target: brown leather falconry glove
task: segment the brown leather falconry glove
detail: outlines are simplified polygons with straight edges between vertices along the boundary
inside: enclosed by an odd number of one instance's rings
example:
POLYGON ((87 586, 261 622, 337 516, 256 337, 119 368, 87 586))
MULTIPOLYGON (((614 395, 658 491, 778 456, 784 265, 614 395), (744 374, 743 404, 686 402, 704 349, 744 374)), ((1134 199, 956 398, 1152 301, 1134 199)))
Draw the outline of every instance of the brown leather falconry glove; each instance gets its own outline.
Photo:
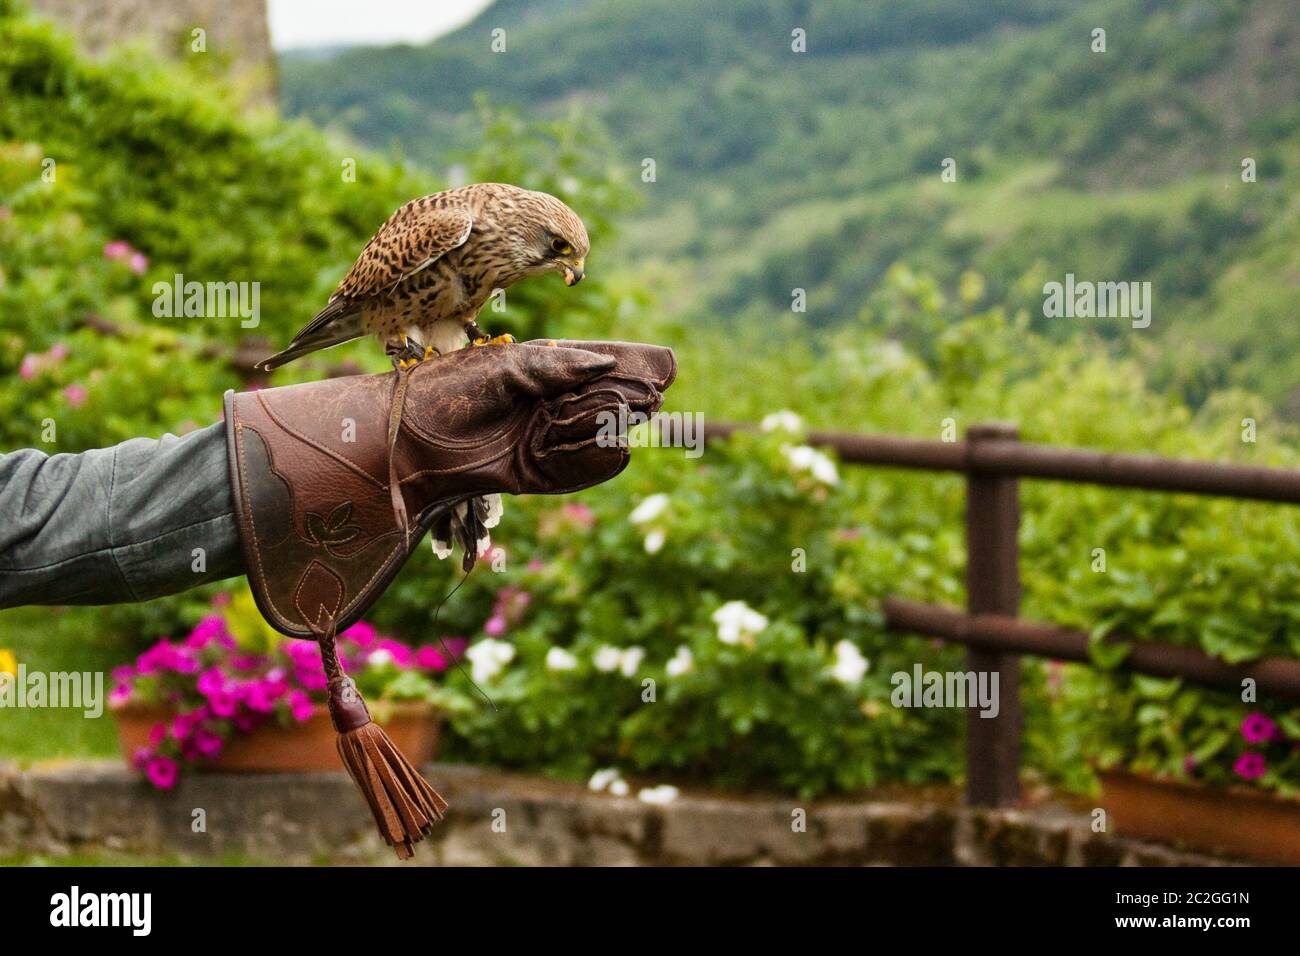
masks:
POLYGON ((425 362, 407 372, 351 377, 225 396, 225 408, 232 487, 249 580, 260 609, 274 627, 287 635, 319 640, 330 681, 329 701, 343 759, 370 805, 383 836, 404 859, 446 806, 373 723, 334 654, 334 633, 356 621, 381 594, 433 523, 459 502, 486 494, 559 494, 586 488, 619 474, 629 460, 628 448, 597 439, 609 416, 656 412, 676 372, 672 350, 651 345, 550 341, 469 348, 425 362), (404 374, 406 390, 394 436, 389 435, 394 393, 404 374), (411 529, 401 527, 404 509, 411 529))

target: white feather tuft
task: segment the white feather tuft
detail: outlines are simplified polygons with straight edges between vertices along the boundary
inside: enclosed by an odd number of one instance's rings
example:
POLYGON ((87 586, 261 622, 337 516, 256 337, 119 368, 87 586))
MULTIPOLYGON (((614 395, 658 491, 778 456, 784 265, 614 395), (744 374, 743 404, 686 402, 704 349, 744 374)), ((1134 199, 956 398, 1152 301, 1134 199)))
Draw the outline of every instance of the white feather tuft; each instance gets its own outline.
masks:
POLYGON ((483 523, 486 528, 490 529, 497 526, 503 513, 503 506, 501 494, 492 494, 484 496, 484 500, 487 506, 487 515, 483 523))

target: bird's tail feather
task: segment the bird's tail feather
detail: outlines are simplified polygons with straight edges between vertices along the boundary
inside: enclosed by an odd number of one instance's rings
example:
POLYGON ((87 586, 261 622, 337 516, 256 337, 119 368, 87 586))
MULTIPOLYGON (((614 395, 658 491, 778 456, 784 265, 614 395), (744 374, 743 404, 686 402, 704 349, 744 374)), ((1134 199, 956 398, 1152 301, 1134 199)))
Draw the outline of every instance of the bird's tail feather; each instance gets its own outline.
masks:
POLYGON ((294 338, 287 348, 257 363, 256 368, 263 371, 271 371, 307 354, 329 348, 362 336, 366 333, 361 310, 352 304, 336 300, 328 305, 305 327, 294 338))
POLYGON ((467 572, 471 570, 479 557, 483 556, 491 546, 489 530, 498 524, 502 513, 501 495, 493 494, 470 499, 455 506, 442 515, 432 529, 432 547, 436 556, 443 560, 451 555, 455 544, 459 544, 463 552, 462 567, 467 572))

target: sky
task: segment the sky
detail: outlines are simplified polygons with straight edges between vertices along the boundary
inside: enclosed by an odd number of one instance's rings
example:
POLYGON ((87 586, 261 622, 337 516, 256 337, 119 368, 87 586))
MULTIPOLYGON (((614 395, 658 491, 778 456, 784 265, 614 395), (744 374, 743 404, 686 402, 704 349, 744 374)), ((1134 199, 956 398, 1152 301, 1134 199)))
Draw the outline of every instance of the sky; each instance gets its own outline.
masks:
POLYGON ((270 26, 273 46, 279 50, 351 44, 422 43, 462 25, 490 4, 491 0, 268 0, 270 26))

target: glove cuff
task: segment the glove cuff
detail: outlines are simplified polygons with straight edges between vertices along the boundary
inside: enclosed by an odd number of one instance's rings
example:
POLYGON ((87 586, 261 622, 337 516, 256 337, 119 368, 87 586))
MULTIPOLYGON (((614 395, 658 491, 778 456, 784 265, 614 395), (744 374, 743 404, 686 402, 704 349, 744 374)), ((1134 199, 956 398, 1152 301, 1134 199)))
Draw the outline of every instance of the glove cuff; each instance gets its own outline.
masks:
POLYGON ((228 462, 238 527, 251 590, 265 619, 287 636, 314 639, 331 622, 339 631, 358 621, 387 586, 425 534, 425 527, 443 505, 433 507, 405 534, 394 517, 387 480, 385 395, 392 376, 364 376, 282 388, 224 395, 228 462), (351 444, 339 436, 344 428, 354 429, 351 444), (338 442, 325 437, 330 428, 338 442))

